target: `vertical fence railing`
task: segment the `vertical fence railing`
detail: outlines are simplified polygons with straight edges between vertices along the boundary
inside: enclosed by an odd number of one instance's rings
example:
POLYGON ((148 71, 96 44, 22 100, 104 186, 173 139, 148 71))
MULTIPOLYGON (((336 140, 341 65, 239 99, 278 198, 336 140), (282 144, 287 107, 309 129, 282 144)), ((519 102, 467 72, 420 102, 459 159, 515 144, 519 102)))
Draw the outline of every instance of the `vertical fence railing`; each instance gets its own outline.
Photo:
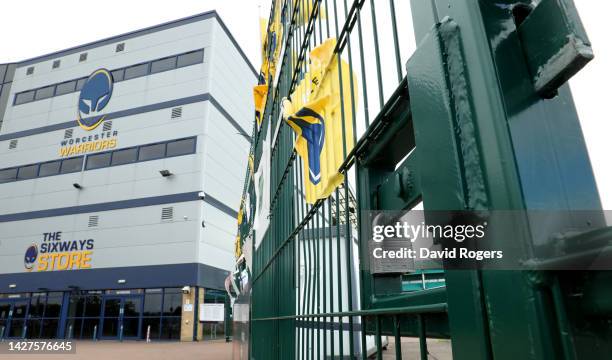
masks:
POLYGON ((275 87, 270 85, 262 130, 254 132, 255 168, 259 161, 262 134, 271 126, 271 198, 270 227, 260 246, 254 253, 251 346, 253 358, 278 359, 319 359, 335 357, 367 358, 370 341, 378 359, 382 358, 383 336, 393 336, 397 358, 401 358, 401 321, 413 321, 419 325, 420 348, 426 358, 425 316, 446 311, 446 304, 438 304, 385 309, 362 309, 360 288, 358 226, 352 218, 358 218, 353 190, 356 186, 354 149, 348 145, 368 140, 362 138, 385 105, 385 85, 395 89, 403 80, 402 64, 408 59, 402 56, 402 42, 414 41, 399 30, 395 1, 371 0, 278 0, 273 2, 270 20, 277 6, 281 7, 284 20, 279 69, 275 87), (338 40, 333 53, 348 63, 350 84, 343 84, 342 68, 338 62, 339 98, 345 100, 344 91, 349 91, 350 102, 340 101, 344 163, 340 170, 344 177, 343 183, 327 198, 308 205, 305 201, 303 162, 294 149, 295 135, 281 119, 281 99, 289 96, 310 69, 309 53, 331 36, 338 40), (353 126, 352 139, 346 139, 345 123, 353 126), (382 331, 381 322, 393 323, 392 332, 382 331), (385 26, 392 36, 381 40, 379 33, 385 26), (385 68, 393 68, 391 77, 386 76, 385 68), (385 21, 381 21, 381 13, 386 13, 385 21), (378 94, 369 98, 368 93, 378 94))

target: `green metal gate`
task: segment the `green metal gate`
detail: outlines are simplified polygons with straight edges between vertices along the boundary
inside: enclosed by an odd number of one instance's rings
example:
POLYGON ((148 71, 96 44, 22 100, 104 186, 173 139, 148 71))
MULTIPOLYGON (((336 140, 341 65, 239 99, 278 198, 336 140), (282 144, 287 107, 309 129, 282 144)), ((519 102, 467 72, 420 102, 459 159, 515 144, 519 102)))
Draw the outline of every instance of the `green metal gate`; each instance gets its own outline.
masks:
MULTIPOLYGON (((254 124, 253 149, 255 169, 260 164, 264 138, 271 146, 270 212, 268 229, 258 247, 252 246, 249 359, 392 358, 402 359, 402 337, 416 337, 421 359, 427 359, 427 338, 451 339, 453 359, 607 359, 612 350, 610 273, 603 271, 557 271, 564 262, 594 251, 607 253, 612 233, 605 227, 596 185, 567 80, 593 58, 589 42, 571 0, 518 1, 514 0, 412 0, 407 12, 408 0, 275 0, 271 14, 282 13, 282 50, 274 87, 270 85, 261 130, 254 124), (408 211, 421 203, 425 210, 487 211, 492 210, 596 210, 588 227, 598 230, 557 241, 561 255, 541 262, 530 253, 537 226, 525 215, 512 229, 517 235, 514 242, 500 241, 493 246, 529 261, 524 271, 454 270, 431 272, 443 286, 404 291, 403 285, 412 274, 372 272, 362 211, 371 210, 408 211), (345 179, 332 195, 311 205, 305 202, 303 162, 294 149, 295 135, 282 119, 281 98, 288 97, 309 69, 308 53, 327 38, 338 39, 334 52, 348 63, 360 83, 342 87, 350 90, 351 103, 341 103, 342 112, 352 114, 354 148, 348 148, 343 137, 345 159, 340 169, 345 179), (404 47, 413 35, 416 40, 416 50, 404 47), (406 29, 407 19, 412 19, 413 29, 406 29), (392 82, 382 74, 394 72, 392 82), (382 11, 390 21, 379 21, 382 11), (382 348, 395 349, 388 356, 382 348)), ((239 228, 240 247, 252 230, 252 224, 243 221, 239 228)), ((254 197, 253 185, 247 182, 244 191, 254 197)))

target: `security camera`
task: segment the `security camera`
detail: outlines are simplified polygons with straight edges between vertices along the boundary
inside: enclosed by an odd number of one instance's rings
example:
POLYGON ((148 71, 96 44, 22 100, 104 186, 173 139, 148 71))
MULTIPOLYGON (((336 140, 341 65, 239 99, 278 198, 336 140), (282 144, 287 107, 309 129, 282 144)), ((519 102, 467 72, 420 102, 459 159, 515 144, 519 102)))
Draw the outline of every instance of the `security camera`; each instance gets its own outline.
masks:
POLYGON ((182 293, 187 294, 191 293, 190 292, 190 288, 189 286, 185 286, 181 289, 182 291, 182 293))
POLYGON ((204 192, 200 192, 198 193, 198 197, 200 200, 204 200, 205 196, 205 193, 204 192))

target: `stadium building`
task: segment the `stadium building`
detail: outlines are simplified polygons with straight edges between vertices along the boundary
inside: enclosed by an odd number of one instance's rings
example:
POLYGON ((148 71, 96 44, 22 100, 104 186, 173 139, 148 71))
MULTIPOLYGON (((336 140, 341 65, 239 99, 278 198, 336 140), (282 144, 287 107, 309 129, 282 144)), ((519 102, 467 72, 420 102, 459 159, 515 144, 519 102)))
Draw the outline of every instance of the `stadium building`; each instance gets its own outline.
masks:
POLYGON ((254 69, 216 12, 212 11, 16 63, 0 65, 0 338, 144 339, 149 332, 151 339, 201 340, 204 326, 198 319, 199 303, 224 301, 224 281, 232 267, 236 212, 240 199, 253 115, 251 85, 257 80, 254 69))

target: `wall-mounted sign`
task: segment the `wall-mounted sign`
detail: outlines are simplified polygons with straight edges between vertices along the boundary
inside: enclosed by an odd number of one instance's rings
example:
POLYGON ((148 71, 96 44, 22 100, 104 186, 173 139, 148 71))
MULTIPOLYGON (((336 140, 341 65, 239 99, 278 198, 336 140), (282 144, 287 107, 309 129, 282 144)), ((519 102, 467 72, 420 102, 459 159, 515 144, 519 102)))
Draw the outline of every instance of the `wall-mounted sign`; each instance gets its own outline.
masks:
POLYGON ((223 322, 225 319, 225 305, 221 303, 222 304, 212 303, 206 303, 200 304, 199 313, 199 320, 202 322, 223 322))
POLYGON ((98 69, 91 74, 83 86, 80 92, 78 106, 78 113, 77 122, 80 127, 88 131, 95 129, 104 119, 106 115, 100 114, 108 104, 111 98, 113 90, 113 79, 111 73, 105 69, 98 69))
MULTIPOLYGON (((107 69, 98 69, 91 74, 83 86, 79 94, 79 98, 77 108, 77 123, 79 127, 89 132, 95 129, 105 120, 106 114, 101 113, 107 106, 111 98, 113 91, 113 80, 112 75, 107 69)), ((60 144, 59 155, 63 157, 75 156, 87 153, 108 150, 117 147, 117 131, 103 131, 97 134, 94 134, 62 140, 60 144)))
POLYGON ((94 246, 94 239, 62 240, 62 231, 43 233, 43 238, 40 244, 33 244, 26 249, 24 260, 24 266, 27 271, 46 271, 63 270, 86 269, 90 269, 94 246))

